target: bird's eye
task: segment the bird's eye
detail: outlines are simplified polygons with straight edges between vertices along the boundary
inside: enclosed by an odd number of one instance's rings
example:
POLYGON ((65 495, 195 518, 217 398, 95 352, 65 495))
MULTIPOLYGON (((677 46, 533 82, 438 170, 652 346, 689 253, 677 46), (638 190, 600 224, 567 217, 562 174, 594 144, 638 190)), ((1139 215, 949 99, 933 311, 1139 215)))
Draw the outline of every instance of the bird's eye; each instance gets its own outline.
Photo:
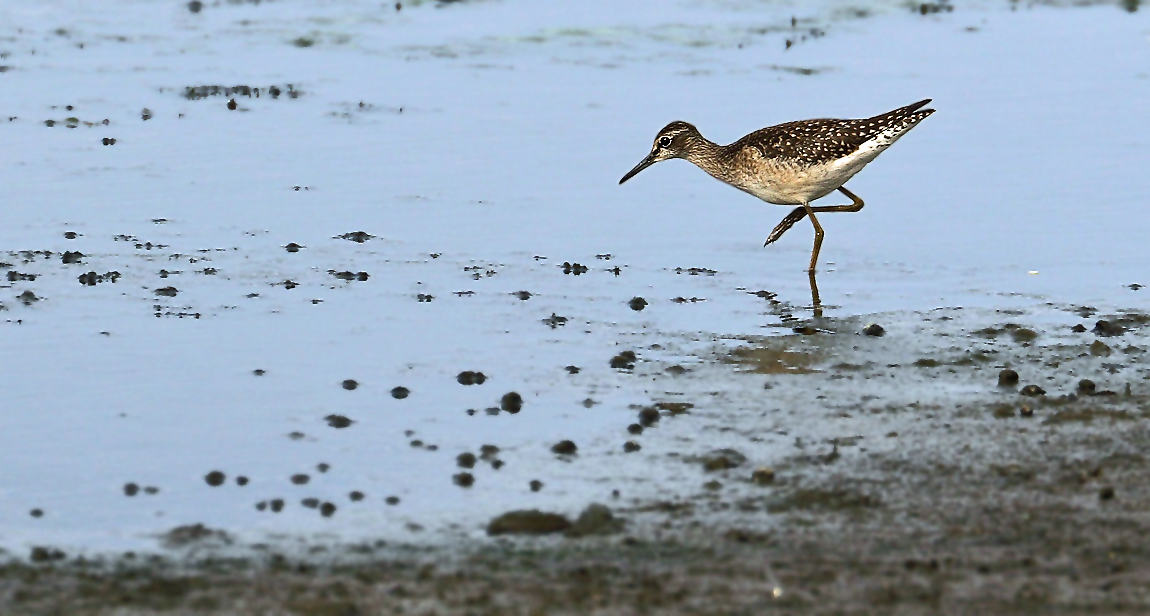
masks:
POLYGON ((658 143, 660 147, 668 147, 671 143, 671 138, 667 136, 663 136, 659 138, 658 143))

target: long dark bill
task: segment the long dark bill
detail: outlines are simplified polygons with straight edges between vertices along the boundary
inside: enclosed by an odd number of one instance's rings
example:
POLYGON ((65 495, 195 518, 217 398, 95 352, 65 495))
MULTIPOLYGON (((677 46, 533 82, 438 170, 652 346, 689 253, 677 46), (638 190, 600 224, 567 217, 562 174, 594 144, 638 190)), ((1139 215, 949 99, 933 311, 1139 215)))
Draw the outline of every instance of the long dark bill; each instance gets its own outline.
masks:
POLYGON ((624 176, 622 178, 619 182, 620 185, 643 170, 656 162, 654 159, 655 154, 652 152, 624 176))

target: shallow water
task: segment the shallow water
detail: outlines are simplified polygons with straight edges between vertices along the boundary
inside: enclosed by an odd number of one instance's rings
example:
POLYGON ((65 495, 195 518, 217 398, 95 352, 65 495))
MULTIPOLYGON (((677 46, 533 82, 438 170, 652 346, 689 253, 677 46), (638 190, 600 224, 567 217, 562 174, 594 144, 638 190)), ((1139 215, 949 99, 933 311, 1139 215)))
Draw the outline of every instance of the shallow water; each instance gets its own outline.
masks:
MULTIPOLYGON (((14 549, 42 543, 92 550, 152 547, 156 532, 198 521, 254 540, 270 534, 420 538, 410 525, 476 535, 494 513, 525 506, 575 512, 588 502, 688 490, 680 468, 654 464, 692 425, 645 434, 641 453, 621 453, 636 406, 667 398, 670 387, 607 365, 624 349, 660 366, 706 362, 712 351, 810 316, 806 266, 812 233, 803 223, 767 249, 760 244, 785 211, 723 186, 680 160, 657 165, 620 187, 617 179, 646 154, 656 130, 672 119, 689 120, 723 143, 762 126, 798 118, 868 116, 930 96, 938 111, 849 183, 868 205, 860 214, 827 215, 819 283, 829 319, 882 313, 889 328, 936 307, 1026 310, 1043 320, 1047 302, 1145 309, 1143 215, 1150 92, 1150 26, 1144 10, 968 5, 927 17, 896 4, 868 8, 865 15, 841 6, 730 2, 534 5, 525 1, 423 4, 397 11, 372 3, 209 3, 197 14, 182 6, 122 1, 116 10, 66 2, 0 8, 0 133, 1 261, 5 262, 0 364, 4 369, 0 545, 14 549), (452 484, 456 454, 497 444, 505 467, 478 464, 471 489, 452 484), (184 88, 207 85, 260 87, 260 98, 216 96, 190 100, 184 88), (486 414, 510 390, 524 395, 523 412, 486 414), (339 506, 330 520, 298 503, 308 496, 339 506), (576 459, 558 459, 548 448, 564 438, 580 445, 576 459), (127 482, 160 488, 157 495, 124 496, 127 482), (457 385, 462 370, 484 371, 483 385, 457 385), (87 272, 121 274, 115 282, 78 283, 87 272), (213 489, 203 479, 213 469, 227 473, 228 484, 213 489), (279 515, 254 507, 274 497, 288 503, 279 515), (362 244, 335 237, 361 229, 375 236, 362 244), (332 413, 354 420, 346 430, 327 427, 332 413), (586 274, 564 274, 563 262, 585 264, 586 274), (651 303, 639 313, 626 305, 636 295, 651 303), (83 252, 80 263, 63 263, 65 251, 83 252), (304 487, 288 481, 295 472, 312 476, 304 487), (398 385, 413 393, 399 401, 388 392, 398 385), (345 281, 331 274, 348 271, 368 279, 345 281), (749 293, 773 292, 777 306, 749 293)), ((723 380, 729 398, 754 395, 762 381, 723 380)), ((757 452, 764 463, 791 445, 790 437, 757 452)))

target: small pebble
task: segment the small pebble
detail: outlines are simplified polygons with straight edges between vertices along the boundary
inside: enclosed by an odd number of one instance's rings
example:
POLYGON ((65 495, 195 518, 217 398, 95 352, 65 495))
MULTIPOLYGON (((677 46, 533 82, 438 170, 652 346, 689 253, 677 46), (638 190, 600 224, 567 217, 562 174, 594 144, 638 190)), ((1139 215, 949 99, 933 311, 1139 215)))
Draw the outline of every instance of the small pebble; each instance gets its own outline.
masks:
POLYGON ((879 337, 885 335, 885 330, 879 324, 872 323, 863 328, 863 333, 868 336, 879 337))
POLYGON ((758 485, 767 485, 773 483, 775 478, 775 472, 772 468, 766 467, 759 467, 752 472, 751 478, 752 482, 758 485))
POLYGON ((290 479, 293 484, 298 485, 303 485, 307 484, 310 480, 309 476, 301 473, 292 475, 290 479))
POLYGON ((1077 388, 1078 392, 1083 394, 1088 395, 1095 393, 1096 389, 1096 384, 1091 380, 1087 379, 1083 379, 1078 382, 1077 388))
POLYGON ((324 502, 319 508, 320 512, 323 517, 332 517, 337 509, 336 505, 330 502, 324 502))
POLYGON ((211 471, 205 476, 205 480, 208 485, 213 487, 217 487, 223 484, 226 479, 226 475, 219 471, 211 471))
POLYGON ((390 393, 393 398, 398 399, 403 399, 409 396, 410 390, 405 387, 399 386, 392 389, 390 393))
POLYGON ((638 451, 641 449, 641 446, 637 443, 633 441, 626 441, 623 446, 623 451, 626 453, 630 453, 638 451))
POLYGON ((400 501, 399 497, 395 496, 389 496, 385 498, 385 503, 391 506, 398 505, 400 501))
POLYGON ((42 510, 38 508, 33 508, 30 512, 31 517, 38 518, 42 517, 44 514, 42 510))
POLYGON ((349 497, 350 501, 357 502, 362 501, 365 497, 364 493, 357 490, 350 492, 349 497))
POLYGON ((1114 488, 1109 486, 1105 486, 1100 489, 1099 494, 1099 498, 1104 501, 1108 500, 1112 500, 1115 496, 1115 492, 1114 488))
POLYGON ((510 392, 501 397, 501 409, 513 414, 520 412, 523 405, 523 400, 521 395, 516 392, 510 392))
POLYGON ((358 382, 353 379, 347 379, 342 382, 342 387, 346 390, 355 390, 358 386, 358 382))
POLYGON ((476 463, 477 459, 475 455, 469 452, 465 452, 458 455, 456 459, 457 462, 457 466, 468 469, 473 468, 476 463))
POLYGON ((128 483, 123 486, 123 491, 125 495, 129 497, 133 497, 137 495, 140 489, 138 485, 134 483, 128 483))
POLYGON ((574 455, 577 451, 577 446, 572 440, 564 440, 557 443, 551 447, 551 451, 556 454, 563 455, 574 455))
POLYGON ((1032 384, 1033 385, 1028 385, 1022 388, 1019 393, 1023 395, 1033 397, 1045 395, 1046 391, 1040 387, 1032 384))
POLYGON ((642 434, 643 430, 644 430, 643 426, 637 423, 633 423, 628 426, 627 430, 630 434, 637 435, 642 434))
POLYGON ((539 492, 542 488, 544 484, 538 480, 531 480, 529 483, 530 490, 533 492, 539 492))
POLYGON ((245 476, 236 476, 236 484, 241 487, 245 486, 249 483, 249 479, 245 476))
POLYGON ((1015 370, 1009 369, 1004 369, 999 373, 998 382, 999 387, 1011 387, 1016 386, 1019 382, 1019 375, 1015 370))
POLYGON ((648 304, 648 303, 644 298, 640 297, 635 297, 628 301, 629 307, 634 311, 640 311, 644 309, 648 304))

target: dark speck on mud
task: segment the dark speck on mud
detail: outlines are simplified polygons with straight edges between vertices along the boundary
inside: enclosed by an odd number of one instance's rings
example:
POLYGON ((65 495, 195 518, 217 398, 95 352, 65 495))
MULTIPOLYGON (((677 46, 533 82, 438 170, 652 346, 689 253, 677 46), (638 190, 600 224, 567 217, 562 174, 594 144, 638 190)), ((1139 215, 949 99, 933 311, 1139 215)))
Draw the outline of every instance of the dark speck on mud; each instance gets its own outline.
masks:
POLYGON ((248 485, 250 481, 248 477, 244 476, 237 476, 236 479, 236 484, 241 487, 248 485))
POLYGON ((609 366, 614 369, 629 370, 634 369, 634 363, 637 359, 637 355, 632 351, 625 351, 611 358, 609 362, 609 366))
POLYGON ((573 455, 577 453, 577 446, 572 440, 564 440, 557 443, 550 448, 552 452, 559 455, 573 455))
POLYGON ((480 385, 484 383, 487 377, 481 372, 469 371, 462 371, 457 377, 457 382, 463 385, 480 385))
POLYGON ((335 237, 334 239, 342 239, 359 243, 363 243, 370 239, 376 237, 363 231, 356 231, 343 234, 335 237))
POLYGON ((296 253, 305 247, 296 243, 292 242, 285 246, 285 250, 290 253, 296 253))
POLYGON ((565 369, 568 373, 573 374, 577 374, 580 372, 580 368, 576 366, 572 365, 570 365, 565 367, 565 369))
POLYGON ((1037 385, 1032 384, 1024 387, 1018 392, 1021 394, 1027 396, 1033 397, 1042 396, 1046 394, 1045 390, 1037 385))
POLYGON ((473 475, 468 472, 461 472, 453 476, 453 482, 457 485, 464 488, 468 488, 473 485, 475 480, 473 475))
POLYGON ((863 329, 863 333, 868 336, 876 337, 880 337, 885 334, 885 330, 879 325, 874 323, 870 323, 863 329))
POLYGON ((284 507, 284 503, 283 499, 277 499, 272 499, 269 503, 270 508, 272 512, 278 513, 282 511, 284 507))
POLYGON ((290 479, 293 484, 298 485, 302 485, 307 484, 310 480, 310 476, 301 473, 292 475, 290 479))
POLYGON ((140 489, 138 485, 134 483, 128 483, 123 486, 123 491, 125 495, 129 497, 133 497, 137 495, 140 489))
POLYGON ((358 382, 353 379, 348 379, 343 381, 341 385, 342 385, 343 389, 348 390, 355 390, 358 386, 358 382))
POLYGON ((353 502, 359 502, 364 500, 365 496, 363 492, 357 490, 349 493, 349 499, 353 502))
POLYGON ((644 427, 650 427, 659 421, 660 417, 660 413, 655 407, 645 407, 640 410, 638 415, 639 423, 644 427))
POLYGON ((321 473, 326 473, 331 468, 329 464, 322 462, 316 465, 317 471, 321 473))
POLYGON ((324 502, 319 508, 320 512, 323 517, 332 517, 337 509, 336 505, 330 502, 324 502))
POLYGON ((408 397, 411 391, 405 387, 399 386, 392 389, 390 393, 393 398, 398 399, 404 399, 408 397))
POLYGON ((456 459, 457 465, 460 467, 469 469, 474 467, 477 461, 477 457, 473 453, 465 452, 458 455, 456 459))
POLYGON ((325 417, 329 427, 340 429, 349 427, 354 422, 345 416, 332 414, 325 417))
POLYGON ((523 400, 521 395, 516 392, 509 392, 501 398, 501 410, 514 414, 521 411, 523 404, 523 400))
POLYGON ((999 373, 998 382, 999 387, 1011 387, 1016 386, 1019 382, 1019 376, 1017 372, 1011 369, 1004 369, 999 373))
POLYGON ((536 480, 531 480, 529 483, 529 487, 532 492, 539 492, 544 486, 543 482, 536 480))
POLYGON ((217 487, 223 484, 226 480, 226 476, 223 472, 217 471, 210 471, 204 478, 207 484, 213 487, 217 487))
POLYGON ((633 441, 626 441, 623 446, 623 451, 626 453, 632 453, 640 450, 641 446, 637 443, 633 441))
POLYGON ((518 299, 525 301, 531 298, 532 294, 527 291, 519 291, 511 294, 518 299))
POLYGON ((648 304, 648 303, 644 298, 640 297, 635 297, 628 301, 629 307, 634 311, 640 311, 644 309, 648 304))

